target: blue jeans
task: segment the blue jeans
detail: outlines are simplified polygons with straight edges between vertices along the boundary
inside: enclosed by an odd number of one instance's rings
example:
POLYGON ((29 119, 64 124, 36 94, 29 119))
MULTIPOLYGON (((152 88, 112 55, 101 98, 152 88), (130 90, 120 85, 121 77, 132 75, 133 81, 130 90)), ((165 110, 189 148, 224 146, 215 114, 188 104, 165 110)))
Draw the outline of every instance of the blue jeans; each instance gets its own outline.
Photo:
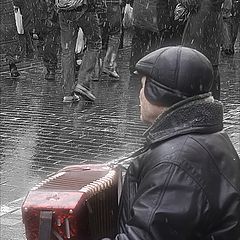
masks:
POLYGON ((89 88, 90 86, 91 76, 95 66, 96 61, 102 45, 98 16, 95 12, 89 12, 67 11, 63 11, 59 13, 59 17, 61 32, 62 61, 63 75, 63 86, 64 96, 71 95, 71 94, 75 86, 75 49, 78 32, 79 27, 81 27, 85 36, 87 40, 87 49, 83 58, 78 77, 78 83, 89 88))

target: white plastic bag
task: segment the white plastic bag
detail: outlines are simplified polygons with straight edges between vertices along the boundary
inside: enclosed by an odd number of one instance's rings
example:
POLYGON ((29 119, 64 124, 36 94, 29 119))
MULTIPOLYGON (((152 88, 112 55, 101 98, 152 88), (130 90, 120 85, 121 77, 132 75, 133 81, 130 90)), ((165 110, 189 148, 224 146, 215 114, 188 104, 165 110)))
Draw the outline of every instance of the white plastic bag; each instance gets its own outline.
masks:
POLYGON ((186 22, 189 14, 188 9, 180 3, 178 3, 174 11, 174 20, 179 22, 184 23, 186 22))
POLYGON ((22 21, 22 16, 20 12, 20 9, 18 7, 14 7, 15 19, 17 30, 18 34, 24 34, 23 22, 22 21))
POLYGON ((123 26, 125 29, 130 28, 133 26, 133 8, 129 5, 131 4, 126 4, 124 11, 123 24, 123 26))
POLYGON ((77 41, 76 42, 75 53, 77 54, 82 52, 84 48, 85 43, 84 40, 84 36, 83 32, 81 28, 79 28, 78 33, 77 41))
POLYGON ((75 9, 84 5, 85 1, 83 0, 55 0, 55 4, 58 9, 65 10, 71 10, 75 9))

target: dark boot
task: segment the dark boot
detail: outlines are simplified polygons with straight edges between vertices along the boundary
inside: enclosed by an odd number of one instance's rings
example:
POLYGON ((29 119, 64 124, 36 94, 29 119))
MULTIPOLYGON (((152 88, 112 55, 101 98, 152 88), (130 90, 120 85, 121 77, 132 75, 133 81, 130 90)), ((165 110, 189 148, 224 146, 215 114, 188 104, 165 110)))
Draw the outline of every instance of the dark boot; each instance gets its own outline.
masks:
POLYGON ((55 80, 55 76, 56 72, 55 74, 55 69, 47 69, 47 72, 45 76, 45 79, 49 81, 54 81, 55 80))
POLYGON ((17 69, 16 64, 13 63, 9 64, 9 65, 11 77, 19 77, 20 75, 20 74, 17 69))

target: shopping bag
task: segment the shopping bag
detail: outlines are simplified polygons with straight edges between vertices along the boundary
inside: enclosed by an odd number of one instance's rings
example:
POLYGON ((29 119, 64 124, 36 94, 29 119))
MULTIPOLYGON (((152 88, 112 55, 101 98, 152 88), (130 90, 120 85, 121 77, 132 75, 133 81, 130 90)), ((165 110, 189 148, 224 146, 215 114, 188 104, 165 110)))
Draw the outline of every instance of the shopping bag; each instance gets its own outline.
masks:
POLYGON ((19 8, 14 6, 14 8, 15 20, 18 34, 24 34, 23 22, 22 21, 22 16, 20 12, 20 9, 19 8))
POLYGON ((180 23, 185 23, 187 20, 189 15, 189 11, 188 10, 185 6, 180 3, 178 3, 174 11, 174 20, 179 22, 180 23))
POLYGON ((82 7, 85 3, 85 1, 83 0, 55 0, 55 7, 56 5, 57 9, 64 10, 73 10, 79 8, 77 7, 82 7))
POLYGON ((129 5, 131 4, 126 4, 124 11, 123 24, 123 26, 125 29, 130 28, 133 26, 133 8, 129 5))
POLYGON ((77 41, 76 42, 75 53, 77 54, 82 52, 84 48, 85 45, 84 36, 83 32, 81 28, 79 28, 78 33, 77 41))

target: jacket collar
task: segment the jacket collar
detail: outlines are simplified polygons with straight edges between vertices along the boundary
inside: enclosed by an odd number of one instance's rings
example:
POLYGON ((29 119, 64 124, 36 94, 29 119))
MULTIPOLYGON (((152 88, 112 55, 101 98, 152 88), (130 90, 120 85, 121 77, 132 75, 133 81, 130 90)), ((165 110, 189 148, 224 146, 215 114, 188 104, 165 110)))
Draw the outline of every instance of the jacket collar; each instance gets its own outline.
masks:
POLYGON ((155 122, 150 126, 144 134, 146 138, 147 144, 152 144, 156 142, 163 141, 167 139, 178 135, 182 135, 192 133, 211 133, 223 130, 223 109, 222 104, 218 101, 214 100, 210 93, 207 93, 189 98, 178 103, 172 106, 157 118, 155 122))

